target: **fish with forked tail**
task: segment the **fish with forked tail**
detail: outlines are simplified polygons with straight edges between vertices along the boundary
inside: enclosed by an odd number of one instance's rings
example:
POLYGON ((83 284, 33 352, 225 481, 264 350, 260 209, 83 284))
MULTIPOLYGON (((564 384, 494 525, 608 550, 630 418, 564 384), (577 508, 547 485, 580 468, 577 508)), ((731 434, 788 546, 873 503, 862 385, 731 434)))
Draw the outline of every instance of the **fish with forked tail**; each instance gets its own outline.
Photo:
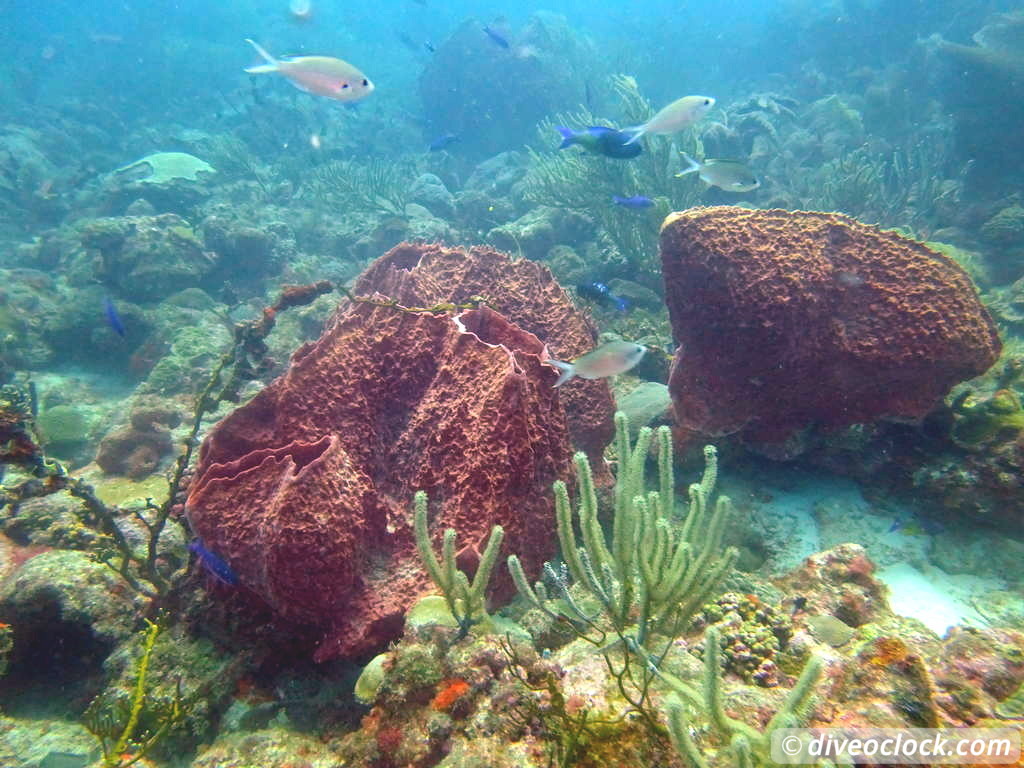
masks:
POLYGON ((267 63, 244 69, 248 74, 280 73, 301 90, 343 102, 354 102, 366 97, 374 91, 374 85, 361 71, 349 63, 337 58, 322 56, 306 56, 276 59, 251 39, 245 39, 267 63))
POLYGON ((620 374, 630 370, 639 363, 646 351, 646 347, 632 342, 620 341, 612 341, 599 346, 570 363, 558 360, 545 356, 544 362, 560 370, 561 374, 553 386, 558 387, 575 377, 586 379, 598 379, 620 374))

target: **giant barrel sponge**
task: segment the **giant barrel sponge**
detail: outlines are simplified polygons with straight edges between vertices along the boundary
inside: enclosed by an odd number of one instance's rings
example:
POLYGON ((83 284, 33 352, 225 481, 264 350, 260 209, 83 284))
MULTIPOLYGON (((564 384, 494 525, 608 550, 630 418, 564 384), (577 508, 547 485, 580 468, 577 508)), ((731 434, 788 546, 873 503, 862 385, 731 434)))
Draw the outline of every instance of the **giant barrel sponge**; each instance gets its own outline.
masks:
MULTIPOLYGON (((544 267, 486 249, 461 250, 405 243, 372 264, 353 288, 357 296, 377 295, 378 304, 343 302, 320 339, 297 350, 284 374, 218 424, 204 442, 186 506, 191 524, 208 548, 227 560, 243 587, 258 595, 288 626, 320 633, 317 660, 359 657, 380 649, 401 634, 404 613, 418 595, 433 588, 414 547, 413 492, 424 489, 433 503, 431 532, 438 550, 444 527, 455 528, 464 547, 457 554, 461 568, 473 572, 493 524, 504 526, 507 551, 520 553, 532 576, 555 551, 552 482, 570 478, 571 430, 580 444, 598 453, 611 431, 612 402, 606 382, 588 382, 569 398, 553 385, 558 373, 545 362, 545 343, 570 359, 594 345, 593 329, 544 267), (387 298, 407 307, 429 307, 441 302, 461 303, 476 294, 487 296, 503 313, 485 307, 461 312, 409 312, 388 304, 387 298)), ((511 594, 511 582, 502 570, 493 584, 498 593, 511 594)))
POLYGON ((777 210, 751 210, 726 206, 697 208, 668 216, 661 229, 661 258, 671 323, 679 348, 668 382, 678 425, 706 436, 734 434, 776 456, 790 456, 800 452, 800 435, 809 427, 835 428, 882 419, 917 420, 927 414, 956 383, 983 373, 997 360, 1001 347, 997 329, 965 272, 951 259, 899 234, 869 226, 841 214, 777 210))

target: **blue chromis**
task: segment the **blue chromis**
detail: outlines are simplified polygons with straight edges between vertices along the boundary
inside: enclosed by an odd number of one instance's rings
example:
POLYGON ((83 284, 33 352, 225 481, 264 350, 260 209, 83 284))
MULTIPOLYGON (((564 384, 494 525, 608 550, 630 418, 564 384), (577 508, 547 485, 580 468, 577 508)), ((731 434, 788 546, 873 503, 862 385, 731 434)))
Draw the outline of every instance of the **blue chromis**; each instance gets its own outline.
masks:
POLYGON ((636 195, 628 197, 613 195, 612 200, 614 204, 624 208, 641 209, 652 207, 655 203, 651 198, 641 195, 636 195))
POLYGON ((497 31, 490 26, 484 26, 483 30, 490 40, 500 47, 506 49, 510 48, 509 42, 506 36, 500 32, 497 31))
POLYGON ((123 339, 126 335, 126 329, 113 302, 109 297, 105 297, 104 302, 104 312, 108 325, 123 339))
POLYGON ((642 146, 638 144, 629 144, 632 134, 603 126, 593 126, 582 130, 573 130, 566 127, 555 127, 564 139, 558 148, 563 149, 574 145, 578 145, 592 153, 615 159, 628 159, 636 157, 642 152, 642 146))
POLYGON ((646 347, 631 342, 621 341, 612 341, 599 346, 570 363, 547 357, 544 362, 560 370, 561 374, 553 386, 558 387, 573 378, 594 379, 603 378, 627 372, 640 362, 646 351, 646 347))
POLYGON ((461 140, 457 134, 447 133, 438 137, 431 142, 428 147, 429 151, 434 152, 444 150, 452 144, 461 140))
POLYGON ((618 310, 624 312, 629 308, 629 303, 625 298, 615 295, 607 284, 597 281, 587 283, 583 283, 576 286, 576 293, 581 297, 603 306, 613 306, 618 310))
POLYGON ((230 586, 236 586, 240 583, 238 577, 225 560, 204 546, 198 538, 190 542, 189 549, 212 575, 219 581, 230 586))
POLYGON ((752 191, 760 186, 760 181, 752 171, 740 161, 720 159, 707 159, 703 162, 698 162, 685 153, 680 153, 689 166, 675 176, 681 177, 691 173, 698 173, 699 178, 709 185, 717 187, 725 191, 740 193, 752 191))

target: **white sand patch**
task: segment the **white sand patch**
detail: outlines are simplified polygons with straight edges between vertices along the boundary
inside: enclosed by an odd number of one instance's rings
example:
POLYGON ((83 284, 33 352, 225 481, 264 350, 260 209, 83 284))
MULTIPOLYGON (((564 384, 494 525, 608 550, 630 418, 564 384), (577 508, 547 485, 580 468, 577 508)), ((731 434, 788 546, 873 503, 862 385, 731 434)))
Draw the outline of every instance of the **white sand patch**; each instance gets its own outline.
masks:
POLYGON ((907 563, 898 563, 882 569, 875 575, 890 588, 889 603, 894 613, 918 619, 941 637, 953 626, 960 624, 983 625, 983 618, 970 606, 973 600, 984 601, 984 595, 991 591, 1001 589, 1005 586, 996 580, 966 575, 950 575, 936 567, 930 567, 924 572, 907 563))

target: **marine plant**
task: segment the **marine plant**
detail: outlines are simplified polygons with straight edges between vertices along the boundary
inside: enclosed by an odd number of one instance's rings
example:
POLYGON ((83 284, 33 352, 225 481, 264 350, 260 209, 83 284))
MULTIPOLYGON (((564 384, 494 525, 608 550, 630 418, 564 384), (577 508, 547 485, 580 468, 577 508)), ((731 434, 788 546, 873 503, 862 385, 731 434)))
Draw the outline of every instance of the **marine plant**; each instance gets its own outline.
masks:
MULTIPOLYGON (((815 687, 824 669, 824 662, 820 657, 812 656, 806 663, 795 685, 789 692, 780 708, 762 731, 729 716, 723 707, 721 641, 719 628, 712 626, 705 633, 705 650, 700 699, 698 703, 717 737, 728 744, 732 764, 744 768, 775 765, 770 756, 771 734, 779 729, 800 727, 805 724, 809 714, 815 687)), ((685 699, 689 700, 692 695, 690 688, 667 675, 661 675, 675 692, 668 700, 666 711, 669 733, 674 748, 684 757, 691 768, 707 768, 709 764, 693 735, 692 724, 685 699)), ((826 760, 808 764, 831 765, 826 760)))
POLYGON ((270 181, 269 174, 265 168, 261 167, 256 156, 242 140, 230 135, 220 135, 211 137, 203 142, 204 153, 219 171, 229 177, 254 181, 260 188, 265 199, 270 199, 271 195, 268 185, 270 181))
MULTIPOLYGON (((557 530, 564 564, 545 564, 545 575, 557 593, 552 596, 543 580, 530 586, 517 555, 508 557, 508 566, 518 591, 529 604, 556 621, 567 623, 579 636, 599 648, 622 696, 657 729, 658 725, 650 707, 650 685, 676 637, 684 631, 696 613, 718 589, 738 558, 735 547, 723 548, 722 541, 731 503, 725 496, 712 499, 717 478, 717 453, 711 445, 704 448, 705 469, 700 482, 689 486, 689 510, 681 523, 675 519, 672 439, 668 426, 657 430, 658 490, 648 490, 645 479, 646 462, 654 433, 648 426, 641 429, 632 444, 626 414, 615 414, 616 437, 614 442, 618 463, 610 537, 600 522, 597 495, 587 454, 577 453, 573 458, 579 490, 576 515, 581 535, 579 541, 573 527, 573 507, 564 481, 554 483, 557 530)), ((698 699, 695 689, 689 698, 698 699)))
MULTIPOLYGON (((530 166, 524 181, 524 197, 537 204, 569 209, 592 218, 598 226, 598 238, 616 251, 633 267, 648 267, 657 252, 658 227, 669 211, 692 207, 699 199, 701 187, 694 177, 676 178, 675 174, 681 167, 679 151, 701 157, 702 149, 698 135, 692 130, 679 137, 645 136, 643 153, 628 161, 590 155, 570 149, 549 153, 529 147, 530 166), (644 211, 623 209, 611 203, 614 195, 627 196, 639 193, 651 198, 655 205, 644 211)), ((621 104, 622 118, 625 124, 641 124, 654 113, 651 104, 641 95, 634 78, 616 74, 610 83, 621 104)), ((577 111, 557 114, 539 123, 538 133, 542 146, 549 146, 558 125, 586 128, 609 123, 582 106, 577 111)))
POLYGON ((431 543, 427 520, 428 504, 427 493, 419 490, 414 497, 414 529, 417 549, 430 576, 441 591, 449 610, 459 626, 459 638, 465 637, 474 625, 486 619, 486 591, 504 536, 504 530, 499 524, 493 527, 471 583, 465 573, 457 567, 455 551, 456 530, 448 527, 443 533, 442 556, 439 560, 431 543))
POLYGON ((918 239, 934 229, 945 208, 958 203, 962 184, 959 180, 945 178, 944 167, 947 160, 946 142, 923 138, 887 153, 880 153, 863 146, 829 160, 813 170, 797 167, 788 168, 782 175, 789 190, 795 197, 794 203, 806 209, 842 212, 866 222, 905 229, 918 239))
POLYGON ((371 159, 358 161, 342 160, 332 161, 316 168, 308 180, 309 191, 322 202, 349 212, 382 213, 393 215, 404 215, 412 180, 415 174, 412 164, 404 161, 371 159))
POLYGON ((83 718, 83 724, 99 741, 103 756, 101 761, 104 768, 127 768, 146 757, 171 729, 183 721, 189 709, 182 698, 179 685, 175 690, 175 694, 168 702, 153 702, 150 693, 150 667, 156 642, 162 630, 161 624, 147 620, 140 651, 134 670, 135 682, 130 698, 109 700, 102 695, 93 700, 83 718), (140 720, 147 705, 158 725, 153 730, 139 731, 140 720))

